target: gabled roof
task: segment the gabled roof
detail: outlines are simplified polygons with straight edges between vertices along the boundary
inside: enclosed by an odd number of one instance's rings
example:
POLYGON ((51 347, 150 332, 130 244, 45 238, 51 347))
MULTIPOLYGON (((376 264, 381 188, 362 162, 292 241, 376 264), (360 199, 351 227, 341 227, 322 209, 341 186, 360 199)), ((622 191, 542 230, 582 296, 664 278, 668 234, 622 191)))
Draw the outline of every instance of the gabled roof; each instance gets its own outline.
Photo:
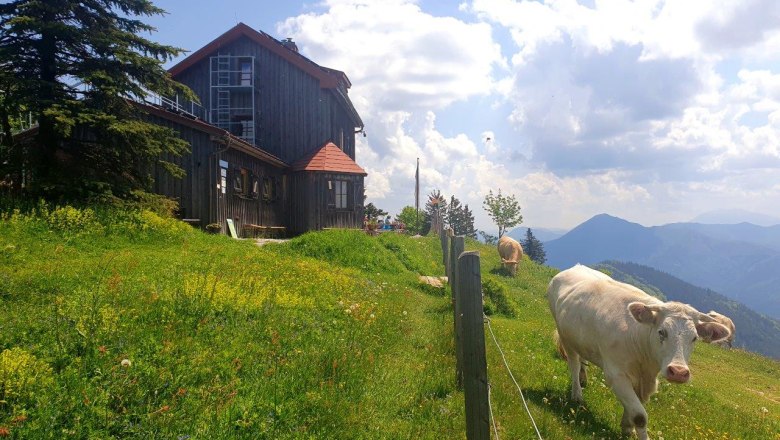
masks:
POLYGON ((243 36, 259 44, 319 80, 321 88, 336 89, 341 81, 347 89, 352 85, 344 73, 336 70, 322 67, 318 65, 299 53, 286 47, 279 41, 264 32, 256 30, 243 23, 238 24, 205 46, 193 53, 170 69, 169 72, 174 78, 189 68, 224 46, 243 36))
POLYGON ((358 165, 346 154, 332 142, 328 142, 318 150, 311 154, 292 164, 292 171, 311 171, 330 172, 350 174, 358 174, 367 175, 364 169, 358 165))

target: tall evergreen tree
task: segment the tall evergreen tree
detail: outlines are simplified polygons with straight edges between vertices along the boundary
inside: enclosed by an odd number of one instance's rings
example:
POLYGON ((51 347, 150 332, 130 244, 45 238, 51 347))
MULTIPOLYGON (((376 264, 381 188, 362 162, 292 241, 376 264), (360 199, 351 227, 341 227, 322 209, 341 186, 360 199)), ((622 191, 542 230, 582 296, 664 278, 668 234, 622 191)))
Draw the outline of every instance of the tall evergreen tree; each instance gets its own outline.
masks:
POLYGON ((449 225, 453 230, 455 235, 470 236, 468 237, 476 238, 477 233, 474 227, 474 218, 473 213, 469 210, 468 205, 461 205, 461 202, 453 195, 451 198, 448 210, 448 221, 449 225))
POLYGON ((477 237, 477 230, 475 229, 474 222, 475 221, 473 213, 469 208, 468 204, 463 206, 462 215, 462 229, 458 234, 470 237, 476 239, 477 237))
POLYGON ((529 258, 539 264, 544 264, 546 261, 546 253, 543 246, 542 242, 537 239, 533 234, 531 228, 528 228, 526 232, 526 237, 521 244, 525 253, 529 256, 529 258))
POLYGON ((460 231, 462 228, 462 206, 460 201, 452 194, 449 204, 447 212, 447 224, 452 228, 455 235, 461 235, 460 231))
MULTIPOLYGON (((138 19, 165 13, 147 0, 13 0, 0 5, 0 78, 14 78, 17 82, 14 89, 0 100, 0 116, 4 119, 24 108, 33 112, 39 123, 36 141, 20 155, 10 154, 16 149, 6 146, 1 163, 12 171, 21 167, 19 160, 24 161, 27 188, 35 195, 74 198, 127 194, 134 189, 150 189, 153 175, 152 165, 156 163, 175 175, 182 176, 182 169, 163 157, 181 154, 189 147, 173 130, 146 121, 140 108, 127 101, 144 97, 148 91, 167 96, 178 94, 194 100, 192 92, 171 79, 161 64, 184 52, 178 48, 157 43, 140 36, 156 29, 138 19)), ((7 139, 8 124, 2 120, 2 129, 7 139)), ((4 176, 10 170, 0 170, 4 176)))

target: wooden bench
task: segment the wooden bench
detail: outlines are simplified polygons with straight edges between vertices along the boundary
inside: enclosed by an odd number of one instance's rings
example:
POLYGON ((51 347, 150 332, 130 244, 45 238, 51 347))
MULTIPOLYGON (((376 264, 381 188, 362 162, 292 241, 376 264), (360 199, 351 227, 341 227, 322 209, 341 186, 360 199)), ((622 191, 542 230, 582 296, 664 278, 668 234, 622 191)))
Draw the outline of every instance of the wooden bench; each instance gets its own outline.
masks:
POLYGON ((200 225, 201 220, 200 219, 192 218, 184 218, 180 220, 194 227, 199 227, 200 225))
POLYGON ((250 224, 246 224, 243 226, 244 230, 244 235, 247 235, 247 232, 251 231, 253 238, 257 238, 259 232, 262 237, 269 238, 273 236, 277 236, 281 237, 286 235, 286 227, 282 226, 269 226, 250 224))

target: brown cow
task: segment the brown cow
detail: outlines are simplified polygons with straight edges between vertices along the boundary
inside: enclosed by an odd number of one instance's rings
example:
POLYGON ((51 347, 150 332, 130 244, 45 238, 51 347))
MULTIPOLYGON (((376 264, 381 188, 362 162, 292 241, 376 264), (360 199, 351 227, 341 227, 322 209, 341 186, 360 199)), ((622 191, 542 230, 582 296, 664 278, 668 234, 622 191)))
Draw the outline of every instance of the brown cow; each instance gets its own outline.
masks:
POLYGON ((510 237, 505 235, 500 238, 498 242, 498 252, 501 258, 503 266, 508 269, 513 278, 516 274, 518 263, 522 260, 523 250, 521 244, 510 237))

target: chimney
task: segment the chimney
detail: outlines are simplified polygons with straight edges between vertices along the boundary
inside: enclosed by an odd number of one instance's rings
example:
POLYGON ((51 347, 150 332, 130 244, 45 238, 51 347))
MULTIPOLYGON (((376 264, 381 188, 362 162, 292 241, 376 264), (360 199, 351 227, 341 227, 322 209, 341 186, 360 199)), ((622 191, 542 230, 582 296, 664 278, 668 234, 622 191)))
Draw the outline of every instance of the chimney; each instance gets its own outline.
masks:
POLYGON ((292 38, 286 38, 280 42, 285 47, 295 52, 298 52, 298 48, 296 44, 293 40, 292 38))

